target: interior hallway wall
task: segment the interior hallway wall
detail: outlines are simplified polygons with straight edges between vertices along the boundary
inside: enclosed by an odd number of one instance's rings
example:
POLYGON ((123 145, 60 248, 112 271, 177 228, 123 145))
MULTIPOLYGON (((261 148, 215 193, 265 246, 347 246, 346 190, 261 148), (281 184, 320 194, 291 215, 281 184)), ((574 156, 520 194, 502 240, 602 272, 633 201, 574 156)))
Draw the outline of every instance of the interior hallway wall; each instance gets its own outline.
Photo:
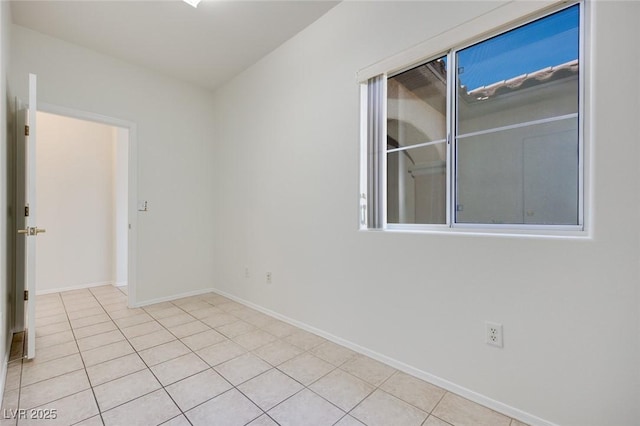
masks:
POLYGON ((113 235, 115 240, 115 267, 114 276, 116 285, 121 286, 127 285, 128 263, 128 198, 129 130, 122 128, 116 128, 115 142, 113 146, 113 174, 114 178, 113 199, 115 210, 113 235))
POLYGON ((116 215, 116 174, 114 153, 118 145, 117 128, 102 124, 38 111, 37 121, 36 178, 36 203, 38 226, 48 230, 37 238, 36 289, 38 294, 115 283, 116 241, 115 219, 116 215))
MULTIPOLYGON (((640 2, 588 2, 587 98, 588 196, 589 238, 570 239, 436 233, 358 232, 360 133, 359 88, 355 76, 358 71, 448 30, 471 24, 478 34, 506 23, 500 11, 506 2, 423 2, 344 2, 215 93, 219 152, 215 155, 213 189, 221 200, 214 212, 217 244, 212 269, 219 271, 219 289, 327 332, 517 410, 560 425, 595 426, 610 424, 630 426, 640 424, 638 393, 640 383, 639 314, 640 205, 637 80, 640 52, 632 43, 640 38, 636 17, 640 15, 640 2), (485 344, 484 322, 488 320, 504 324, 504 349, 485 344), (272 272, 273 284, 266 284, 265 272, 272 272), (481 23, 466 23, 482 15, 481 23), (250 268, 250 278, 245 278, 244 267, 250 268)), ((450 46, 443 45, 423 55, 439 55, 450 46)))
POLYGON ((137 244, 136 275, 128 278, 136 282, 135 298, 138 304, 210 289, 218 274, 211 266, 215 236, 211 223, 217 220, 212 214, 215 197, 212 186, 215 137, 212 117, 213 111, 210 92, 166 76, 16 25, 12 25, 12 59, 9 82, 17 94, 24 97, 28 72, 37 74, 39 102, 121 119, 136 124, 137 158, 137 192, 139 200, 147 200, 148 212, 136 212, 137 219, 129 235, 137 244))

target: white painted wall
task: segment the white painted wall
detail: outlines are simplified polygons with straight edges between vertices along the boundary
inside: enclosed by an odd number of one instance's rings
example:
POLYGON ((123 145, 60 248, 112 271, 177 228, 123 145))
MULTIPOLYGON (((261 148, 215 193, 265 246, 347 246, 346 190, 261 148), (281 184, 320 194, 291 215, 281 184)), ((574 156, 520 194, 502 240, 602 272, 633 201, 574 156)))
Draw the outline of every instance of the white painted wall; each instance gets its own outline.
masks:
POLYGON ((23 96, 28 72, 37 73, 39 102, 89 112, 136 123, 138 163, 137 190, 139 198, 149 202, 149 211, 137 214, 137 228, 132 229, 130 235, 137 243, 137 274, 132 278, 137 284, 135 299, 140 303, 210 288, 217 274, 212 264, 214 233, 211 223, 217 220, 212 215, 214 200, 212 160, 214 153, 211 94, 197 87, 18 26, 12 25, 10 84, 18 95, 23 96))
MULTIPOLYGON (((467 235, 358 232, 359 95, 355 72, 495 8, 496 2, 344 2, 215 93, 216 154, 213 158, 213 189, 219 201, 213 210, 216 248, 212 266, 218 271, 214 285, 219 289, 345 339, 504 404, 550 422, 565 425, 640 425, 638 397, 640 380, 639 225, 638 110, 637 82, 639 52, 631 42, 638 39, 636 17, 640 15, 639 2, 591 2, 587 134, 590 149, 589 212, 590 239, 565 239, 467 235), (499 350, 484 343, 484 320, 504 323, 505 347, 499 350), (273 284, 265 285, 265 271, 273 271, 273 284), (250 266, 251 278, 244 278, 244 265, 250 266)), ((500 25, 500 12, 483 21, 500 25)))
POLYGON ((114 155, 117 145, 117 129, 108 125, 47 113, 39 112, 37 117, 38 133, 36 157, 37 214, 39 226, 47 229, 47 233, 37 239, 36 289, 38 293, 52 292, 115 283, 116 243, 116 172, 114 155))
POLYGON ((127 284, 128 248, 128 169, 129 132, 128 129, 120 128, 115 128, 115 142, 113 146, 113 172, 114 180, 113 201, 115 209, 114 223, 115 253, 115 269, 114 273, 116 285, 122 286, 127 284))

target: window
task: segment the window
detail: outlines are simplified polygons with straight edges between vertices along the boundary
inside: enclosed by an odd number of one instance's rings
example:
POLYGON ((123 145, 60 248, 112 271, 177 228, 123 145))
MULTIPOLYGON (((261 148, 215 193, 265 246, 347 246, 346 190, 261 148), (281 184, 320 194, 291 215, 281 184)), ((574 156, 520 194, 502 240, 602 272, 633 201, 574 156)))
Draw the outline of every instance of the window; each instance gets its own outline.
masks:
POLYGON ((583 225, 583 189, 581 126, 580 29, 581 4, 576 4, 487 39, 453 49, 402 72, 374 77, 367 82, 365 95, 367 152, 366 170, 367 190, 362 195, 363 227, 395 229, 467 227, 567 230, 581 230, 583 225))

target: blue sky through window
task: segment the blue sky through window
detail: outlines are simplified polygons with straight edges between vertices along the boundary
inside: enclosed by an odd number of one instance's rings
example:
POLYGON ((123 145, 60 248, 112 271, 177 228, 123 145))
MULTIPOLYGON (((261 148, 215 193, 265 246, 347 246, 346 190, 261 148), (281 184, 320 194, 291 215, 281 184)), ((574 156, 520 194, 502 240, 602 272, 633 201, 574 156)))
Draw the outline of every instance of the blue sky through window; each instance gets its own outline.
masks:
POLYGON ((458 66, 461 71, 459 78, 460 84, 466 86, 468 91, 548 67, 565 63, 579 58, 579 6, 575 5, 569 8, 492 38, 462 50, 457 53, 458 66))

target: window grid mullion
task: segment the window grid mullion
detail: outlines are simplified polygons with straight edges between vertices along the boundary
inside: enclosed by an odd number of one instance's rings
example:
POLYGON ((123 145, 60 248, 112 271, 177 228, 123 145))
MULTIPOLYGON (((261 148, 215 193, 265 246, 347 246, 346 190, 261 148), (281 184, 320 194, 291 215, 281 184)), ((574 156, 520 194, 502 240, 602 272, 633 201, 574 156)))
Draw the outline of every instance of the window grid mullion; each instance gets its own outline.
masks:
POLYGON ((459 135, 456 136, 456 139, 460 139, 504 131, 517 129, 529 126, 533 126, 539 124, 544 124, 552 122, 557 121, 565 120, 579 117, 579 113, 572 113, 559 116, 555 116, 537 120, 533 120, 516 124, 492 128, 484 129, 486 130, 477 131, 459 135))
POLYGON ((439 140, 433 141, 416 144, 407 146, 403 146, 398 148, 387 149, 386 152, 388 154, 403 151, 410 150, 415 148, 419 148, 429 146, 443 143, 447 142, 447 139, 441 139, 439 140))

